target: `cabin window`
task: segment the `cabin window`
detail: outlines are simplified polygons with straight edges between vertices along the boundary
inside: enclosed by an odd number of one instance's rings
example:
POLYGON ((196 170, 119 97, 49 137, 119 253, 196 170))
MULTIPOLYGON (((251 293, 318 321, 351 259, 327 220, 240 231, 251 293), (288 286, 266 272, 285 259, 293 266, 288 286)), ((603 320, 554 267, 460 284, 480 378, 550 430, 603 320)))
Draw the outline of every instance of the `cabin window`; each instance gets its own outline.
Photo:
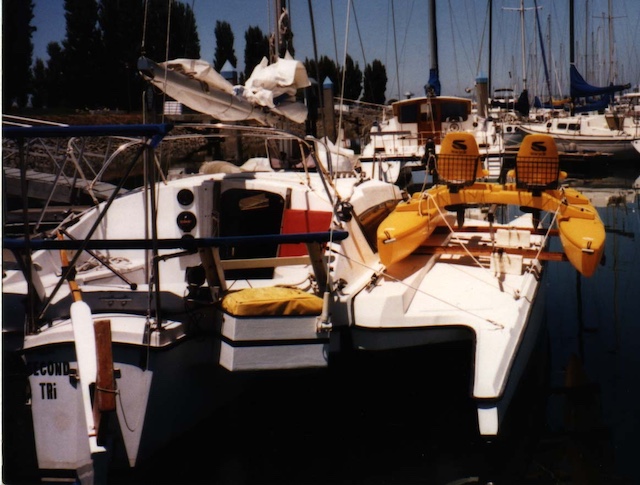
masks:
POLYGON ((360 227, 361 227, 369 245, 374 252, 377 252, 377 229, 380 224, 395 208, 399 200, 390 200, 370 208, 357 216, 360 227))
POLYGON ((267 156, 269 157, 271 167, 275 170, 281 170, 304 171, 306 165, 307 169, 315 170, 316 166, 315 161, 311 155, 309 149, 305 146, 290 140, 267 140, 266 145, 267 156))
POLYGON ((577 131, 581 130, 580 129, 580 124, 576 123, 572 123, 568 124, 568 130, 577 131))
POLYGON ((441 113, 440 120, 441 122, 452 121, 466 121, 468 117, 468 107, 466 103, 441 103, 441 113))
MULTIPOLYGON (((220 226, 220 236, 244 236, 280 234, 283 217, 285 202, 282 196, 269 192, 255 190, 231 189, 222 193, 221 197, 220 226)), ((257 245, 239 245, 219 248, 221 259, 243 259, 277 257, 278 245, 274 243, 257 245)), ((229 279, 267 278, 273 277, 273 268, 251 268, 225 271, 225 277, 229 279)))
POLYGON ((557 128, 561 130, 567 129, 567 123, 558 123, 557 128))
POLYGON ((398 116, 400 123, 418 123, 418 104, 409 104, 407 105, 400 106, 398 116))

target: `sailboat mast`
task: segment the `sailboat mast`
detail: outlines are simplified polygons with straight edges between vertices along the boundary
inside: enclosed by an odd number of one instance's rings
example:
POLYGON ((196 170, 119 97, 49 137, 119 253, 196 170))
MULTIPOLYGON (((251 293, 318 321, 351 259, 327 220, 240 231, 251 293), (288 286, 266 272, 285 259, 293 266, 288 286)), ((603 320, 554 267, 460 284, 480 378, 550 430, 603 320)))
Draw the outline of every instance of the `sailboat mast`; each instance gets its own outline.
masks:
POLYGON ((431 0, 429 5, 430 5, 429 11, 430 19, 431 48, 431 69, 438 73, 439 68, 438 61, 437 31, 436 12, 435 0, 431 0))
POLYGON ((612 0, 609 0, 608 5, 608 12, 609 46, 609 81, 614 82, 617 78, 614 67, 614 54, 613 49, 614 45, 613 38, 613 28, 612 5, 612 0))
MULTIPOLYGON (((504 10, 509 10, 518 11, 520 15, 521 31, 521 48, 522 68, 523 90, 525 93, 527 90, 527 83, 526 60, 525 30, 525 23, 524 16, 525 10, 531 10, 529 9, 525 9, 524 4, 524 0, 520 0, 520 8, 517 9, 513 8, 507 8, 503 7, 504 10)), ((536 9, 539 7, 535 7, 536 9)))
POLYGON ((431 65, 429 75, 429 79, 425 87, 425 96, 440 96, 441 88, 439 78, 438 56, 437 37, 437 32, 436 9, 435 0, 431 0, 429 4, 430 28, 430 34, 431 40, 430 44, 431 48, 431 65))
POLYGON ((569 0, 569 11, 570 43, 569 41, 570 49, 570 65, 574 65, 575 61, 574 34, 574 0, 569 0))
POLYGON ((489 4, 489 36, 488 59, 488 93, 492 96, 492 60, 493 22, 493 0, 488 0, 489 4))
POLYGON ((521 31, 521 45, 522 65, 523 87, 523 91, 527 91, 527 76, 526 69, 525 46, 525 37, 524 14, 524 0, 520 0, 520 9, 521 31))

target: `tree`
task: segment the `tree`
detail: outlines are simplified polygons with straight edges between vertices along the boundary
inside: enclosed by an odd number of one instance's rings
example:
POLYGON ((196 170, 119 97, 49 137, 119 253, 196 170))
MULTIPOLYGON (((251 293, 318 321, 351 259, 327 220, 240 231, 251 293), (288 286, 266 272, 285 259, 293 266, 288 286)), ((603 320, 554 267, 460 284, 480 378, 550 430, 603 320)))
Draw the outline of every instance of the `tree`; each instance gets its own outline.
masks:
POLYGON ((99 63, 103 56, 101 35, 98 29, 98 8, 96 0, 65 0, 66 37, 63 42, 64 54, 66 98, 71 107, 83 109, 95 107, 103 105, 107 85, 103 84, 101 75, 102 71, 99 63))
POLYGON ((234 68, 237 66, 237 59, 235 55, 233 44, 234 44, 234 36, 229 23, 227 22, 218 20, 215 27, 216 47, 214 57, 214 69, 219 72, 228 60, 234 68))
POLYGON ((119 0, 100 0, 98 11, 98 20, 104 48, 104 56, 102 60, 103 75, 108 87, 108 96, 104 101, 105 107, 131 110, 140 108, 140 98, 138 94, 142 88, 142 84, 137 73, 137 60, 141 53, 143 13, 143 4, 139 2, 134 2, 119 0))
POLYGON ((249 27, 245 33, 245 47, 244 60, 245 64, 244 77, 246 80, 251 75, 256 65, 258 65, 264 57, 269 58, 269 37, 263 33, 259 27, 255 26, 256 27, 249 27))
POLYGON ((375 59, 372 63, 367 65, 364 72, 364 93, 362 99, 365 102, 380 104, 384 104, 386 100, 385 94, 387 81, 386 69, 380 60, 375 59))
POLYGON ((140 53, 158 62, 162 62, 171 58, 171 53, 167 56, 167 33, 168 3, 166 0, 150 0, 148 6, 145 10, 146 18, 144 18, 144 12, 140 17, 140 25, 144 25, 142 43, 140 53))
POLYGON ((180 3, 174 3, 171 12, 171 28, 169 50, 171 54, 169 58, 181 58, 200 59, 200 43, 194 14, 191 6, 180 3))
POLYGON ((47 86, 46 67, 43 60, 39 58, 37 58, 34 64, 33 73, 33 94, 32 103, 33 107, 39 109, 48 106, 48 93, 47 86))
POLYGON ((362 91, 362 80, 363 76, 358 64, 354 62, 352 58, 347 54, 345 66, 344 98, 352 100, 358 100, 362 91))
POLYGON ((3 38, 2 51, 3 99, 4 108, 8 108, 15 102, 22 107, 26 106, 31 85, 31 66, 33 54, 33 45, 31 39, 32 34, 36 29, 31 24, 33 17, 33 4, 31 0, 3 0, 2 5, 2 34, 3 38))
POLYGON ((45 73, 47 96, 46 105, 50 108, 55 108, 66 105, 65 94, 65 66, 64 55, 60 44, 56 42, 52 42, 47 45, 47 53, 49 57, 45 73))
POLYGON ((310 78, 316 79, 321 86, 324 82, 328 77, 337 89, 340 81, 339 69, 336 63, 327 56, 323 55, 320 58, 317 64, 314 60, 305 59, 304 65, 310 78))

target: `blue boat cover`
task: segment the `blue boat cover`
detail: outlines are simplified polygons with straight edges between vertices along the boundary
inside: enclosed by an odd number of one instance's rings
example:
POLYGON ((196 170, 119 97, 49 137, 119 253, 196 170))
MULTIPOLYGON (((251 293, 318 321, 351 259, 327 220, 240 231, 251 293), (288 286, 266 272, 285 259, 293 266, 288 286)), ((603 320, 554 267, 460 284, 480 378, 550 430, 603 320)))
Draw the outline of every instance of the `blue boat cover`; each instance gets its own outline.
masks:
POLYGON ((588 84, 573 63, 570 67, 570 93, 572 98, 586 97, 607 94, 612 94, 630 88, 630 84, 622 85, 615 85, 611 84, 605 87, 596 87, 588 84))

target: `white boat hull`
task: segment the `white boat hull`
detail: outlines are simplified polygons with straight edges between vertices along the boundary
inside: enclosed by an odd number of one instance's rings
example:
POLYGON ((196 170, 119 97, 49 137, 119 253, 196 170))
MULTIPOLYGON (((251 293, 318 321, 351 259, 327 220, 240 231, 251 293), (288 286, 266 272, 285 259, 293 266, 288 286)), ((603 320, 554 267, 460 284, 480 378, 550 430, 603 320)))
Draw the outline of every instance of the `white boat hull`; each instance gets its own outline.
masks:
MULTIPOLYGON (((38 463, 41 469, 80 470, 92 465, 94 461, 106 460, 124 467, 133 466, 211 413, 217 404, 230 399, 232 389, 224 387, 219 379, 218 352, 212 340, 184 336, 176 341, 157 346, 118 341, 118 335, 132 330, 123 330, 127 327, 142 330, 137 336, 142 342, 145 332, 144 318, 118 315, 99 315, 111 319, 114 337, 113 346, 114 367, 116 371, 117 405, 116 412, 103 415, 103 426, 107 427, 110 438, 108 458, 90 452, 81 391, 82 379, 78 374, 78 367, 69 322, 58 324, 55 337, 45 334, 26 337, 24 353, 31 391, 31 403, 38 463), (119 436, 122 440, 112 441, 114 436, 119 436)), ((175 332, 180 332, 181 325, 176 324, 175 332)))
POLYGON ((599 130, 601 132, 589 133, 582 133, 578 131, 571 133, 566 130, 559 131, 545 128, 544 124, 539 125, 523 125, 519 128, 526 133, 533 134, 548 134, 553 137, 559 150, 568 153, 575 153, 598 154, 609 155, 616 159, 632 159, 639 158, 638 154, 635 150, 632 143, 640 138, 640 131, 637 131, 635 136, 621 131, 599 130))

